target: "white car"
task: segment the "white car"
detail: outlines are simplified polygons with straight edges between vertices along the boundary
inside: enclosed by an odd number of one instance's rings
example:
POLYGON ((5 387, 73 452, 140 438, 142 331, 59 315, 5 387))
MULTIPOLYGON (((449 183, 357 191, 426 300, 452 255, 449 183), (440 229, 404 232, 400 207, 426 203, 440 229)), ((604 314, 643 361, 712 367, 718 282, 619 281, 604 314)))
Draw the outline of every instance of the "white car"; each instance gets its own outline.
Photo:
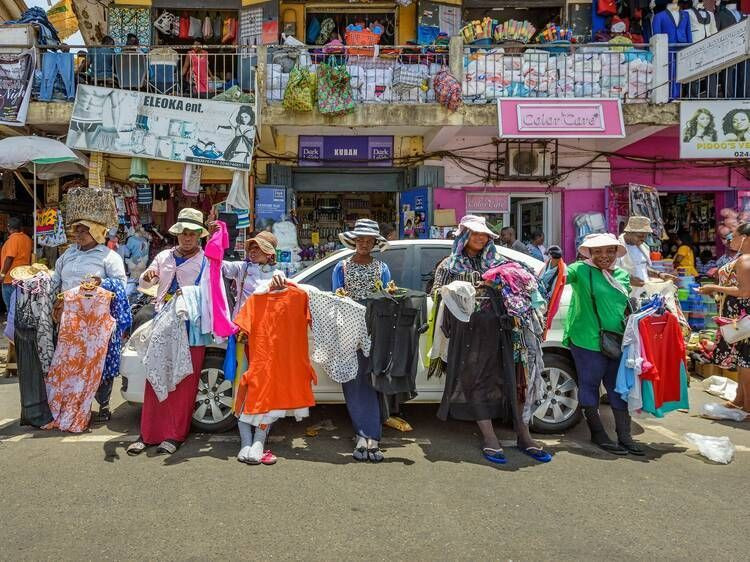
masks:
MULTIPOLYGON (((566 315, 570 297, 570 289, 566 287, 559 310, 543 345, 545 368, 543 375, 545 382, 544 394, 534 414, 531 427, 537 432, 560 433, 576 424, 579 420, 577 377, 571 355, 562 344, 563 321, 566 315)), ((207 349, 193 416, 193 425, 198 431, 218 432, 230 429, 236 421, 232 413, 233 384, 225 380, 223 371, 224 347, 212 346, 207 349)), ((397 286, 424 291, 438 263, 451 252, 451 240, 408 240, 392 242, 388 250, 376 256, 387 264, 397 286)), ((145 374, 141 360, 132 344, 128 343, 123 351, 121 364, 122 394, 125 400, 132 403, 142 403, 145 389, 145 374)), ((308 284, 327 291, 331 290, 333 268, 340 260, 352 254, 352 250, 341 250, 296 274, 291 280, 301 284, 308 284)), ((440 403, 443 391, 444 379, 429 379, 420 359, 416 382, 419 395, 409 403, 440 403)), ((316 403, 344 403, 340 384, 333 381, 314 363, 319 383, 314 388, 316 403)), ((505 248, 500 248, 501 253, 507 258, 523 263, 538 273, 544 264, 530 256, 505 248)), ((422 352, 427 348, 423 339, 422 352)))

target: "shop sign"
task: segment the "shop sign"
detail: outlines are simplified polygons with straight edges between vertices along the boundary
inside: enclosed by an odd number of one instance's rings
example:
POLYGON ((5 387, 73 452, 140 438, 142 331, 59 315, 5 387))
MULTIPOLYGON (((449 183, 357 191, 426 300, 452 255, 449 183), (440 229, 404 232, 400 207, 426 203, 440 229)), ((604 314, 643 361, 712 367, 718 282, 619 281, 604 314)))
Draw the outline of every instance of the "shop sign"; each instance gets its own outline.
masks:
POLYGON ((534 100, 527 98, 506 98, 498 101, 499 138, 625 138, 625 131, 620 99, 549 98, 534 100))
POLYGON ((499 193, 471 192, 466 192, 466 213, 487 213, 498 214, 510 212, 510 198, 509 194, 499 193))
POLYGON ((286 189, 281 186, 257 186, 255 194, 255 213, 256 225, 276 222, 281 220, 286 212, 286 189))
POLYGON ((355 167, 392 167, 393 151, 393 136, 299 136, 299 166, 355 167))
POLYGON ((750 100, 702 100, 700 101, 681 101, 680 106, 680 157, 692 159, 710 158, 737 159, 750 159, 750 100))
POLYGON ((31 49, 18 54, 0 54, 0 125, 25 126, 33 81, 33 73, 35 66, 35 51, 31 49))
POLYGON ((686 82, 709 75, 741 61, 750 56, 750 19, 746 19, 677 52, 676 81, 681 82, 686 82))
POLYGON ((90 151, 240 170, 250 170, 254 148, 256 115, 253 106, 203 99, 193 99, 79 84, 66 143, 68 147, 90 151))

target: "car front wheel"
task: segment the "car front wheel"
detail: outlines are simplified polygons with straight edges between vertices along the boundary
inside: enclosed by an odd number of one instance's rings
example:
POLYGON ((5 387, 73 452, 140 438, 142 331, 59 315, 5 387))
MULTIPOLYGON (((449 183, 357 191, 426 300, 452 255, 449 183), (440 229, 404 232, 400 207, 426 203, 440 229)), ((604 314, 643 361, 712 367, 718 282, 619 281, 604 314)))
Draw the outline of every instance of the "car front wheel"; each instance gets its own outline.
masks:
POLYGON ((545 353, 544 358, 545 368, 542 375, 543 380, 542 397, 537 402, 537 407, 533 415, 530 428, 537 433, 562 433, 577 424, 581 418, 578 395, 577 376, 572 363, 568 358, 556 353, 545 353))
POLYGON ((232 410, 234 386, 233 381, 225 380, 223 368, 224 358, 223 354, 210 350, 206 355, 198 386, 192 419, 192 425, 195 430, 200 432, 217 433, 232 429, 237 422, 232 410))

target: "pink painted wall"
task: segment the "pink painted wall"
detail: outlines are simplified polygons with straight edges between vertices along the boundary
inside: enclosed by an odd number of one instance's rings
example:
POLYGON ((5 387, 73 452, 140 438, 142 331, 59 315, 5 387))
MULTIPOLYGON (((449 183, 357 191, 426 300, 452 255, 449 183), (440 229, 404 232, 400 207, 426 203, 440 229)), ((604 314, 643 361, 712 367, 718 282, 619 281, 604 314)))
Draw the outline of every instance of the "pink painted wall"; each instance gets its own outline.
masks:
POLYGON ((679 128, 674 126, 652 135, 617 152, 618 156, 610 157, 611 173, 611 183, 615 185, 623 185, 631 182, 654 186, 665 191, 692 190, 696 191, 716 189, 750 188, 750 180, 728 167, 712 165, 711 161, 679 160, 679 128), (674 161, 657 163, 639 162, 621 157, 618 155, 650 158, 659 157, 674 161))
POLYGON ((601 189, 565 189, 563 193, 561 236, 563 241, 563 253, 565 261, 569 263, 575 260, 577 254, 575 244, 576 230, 573 222, 576 216, 583 213, 594 212, 603 212, 605 201, 605 190, 601 189))
POLYGON ((433 201, 434 209, 455 209, 456 219, 458 222, 465 214, 466 207, 465 200, 465 191, 462 189, 457 189, 435 188, 433 191, 433 201))

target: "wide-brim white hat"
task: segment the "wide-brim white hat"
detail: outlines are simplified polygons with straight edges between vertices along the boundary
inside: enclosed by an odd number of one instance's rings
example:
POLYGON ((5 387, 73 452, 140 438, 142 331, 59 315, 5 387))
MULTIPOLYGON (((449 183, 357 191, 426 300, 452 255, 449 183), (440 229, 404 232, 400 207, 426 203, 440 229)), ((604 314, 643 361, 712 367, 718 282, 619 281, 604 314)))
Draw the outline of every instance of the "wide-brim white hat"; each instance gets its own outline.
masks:
POLYGON ((190 208, 184 208, 179 213, 177 221, 169 230, 169 233, 176 236, 180 234, 185 230, 201 230, 201 238, 208 236, 209 232, 205 227, 203 221, 203 213, 197 210, 190 208))
POLYGON ((376 221, 369 219, 358 219, 353 230, 345 232, 339 234, 339 238, 342 244, 353 251, 356 247, 356 239, 360 237, 373 237, 376 241, 376 246, 379 251, 385 251, 388 247, 388 242, 380 233, 379 226, 376 221))
POLYGON ((617 257, 619 258, 624 256, 627 252, 626 248, 612 233, 597 233, 587 235, 580 245, 578 250, 580 254, 587 258, 591 258, 591 254, 590 250, 593 248, 614 246, 617 247, 617 257))
POLYGON ((486 234, 493 240, 497 239, 499 236, 487 226, 485 217, 474 215, 465 215, 461 220, 458 227, 457 232, 459 234, 466 230, 476 233, 486 234))

